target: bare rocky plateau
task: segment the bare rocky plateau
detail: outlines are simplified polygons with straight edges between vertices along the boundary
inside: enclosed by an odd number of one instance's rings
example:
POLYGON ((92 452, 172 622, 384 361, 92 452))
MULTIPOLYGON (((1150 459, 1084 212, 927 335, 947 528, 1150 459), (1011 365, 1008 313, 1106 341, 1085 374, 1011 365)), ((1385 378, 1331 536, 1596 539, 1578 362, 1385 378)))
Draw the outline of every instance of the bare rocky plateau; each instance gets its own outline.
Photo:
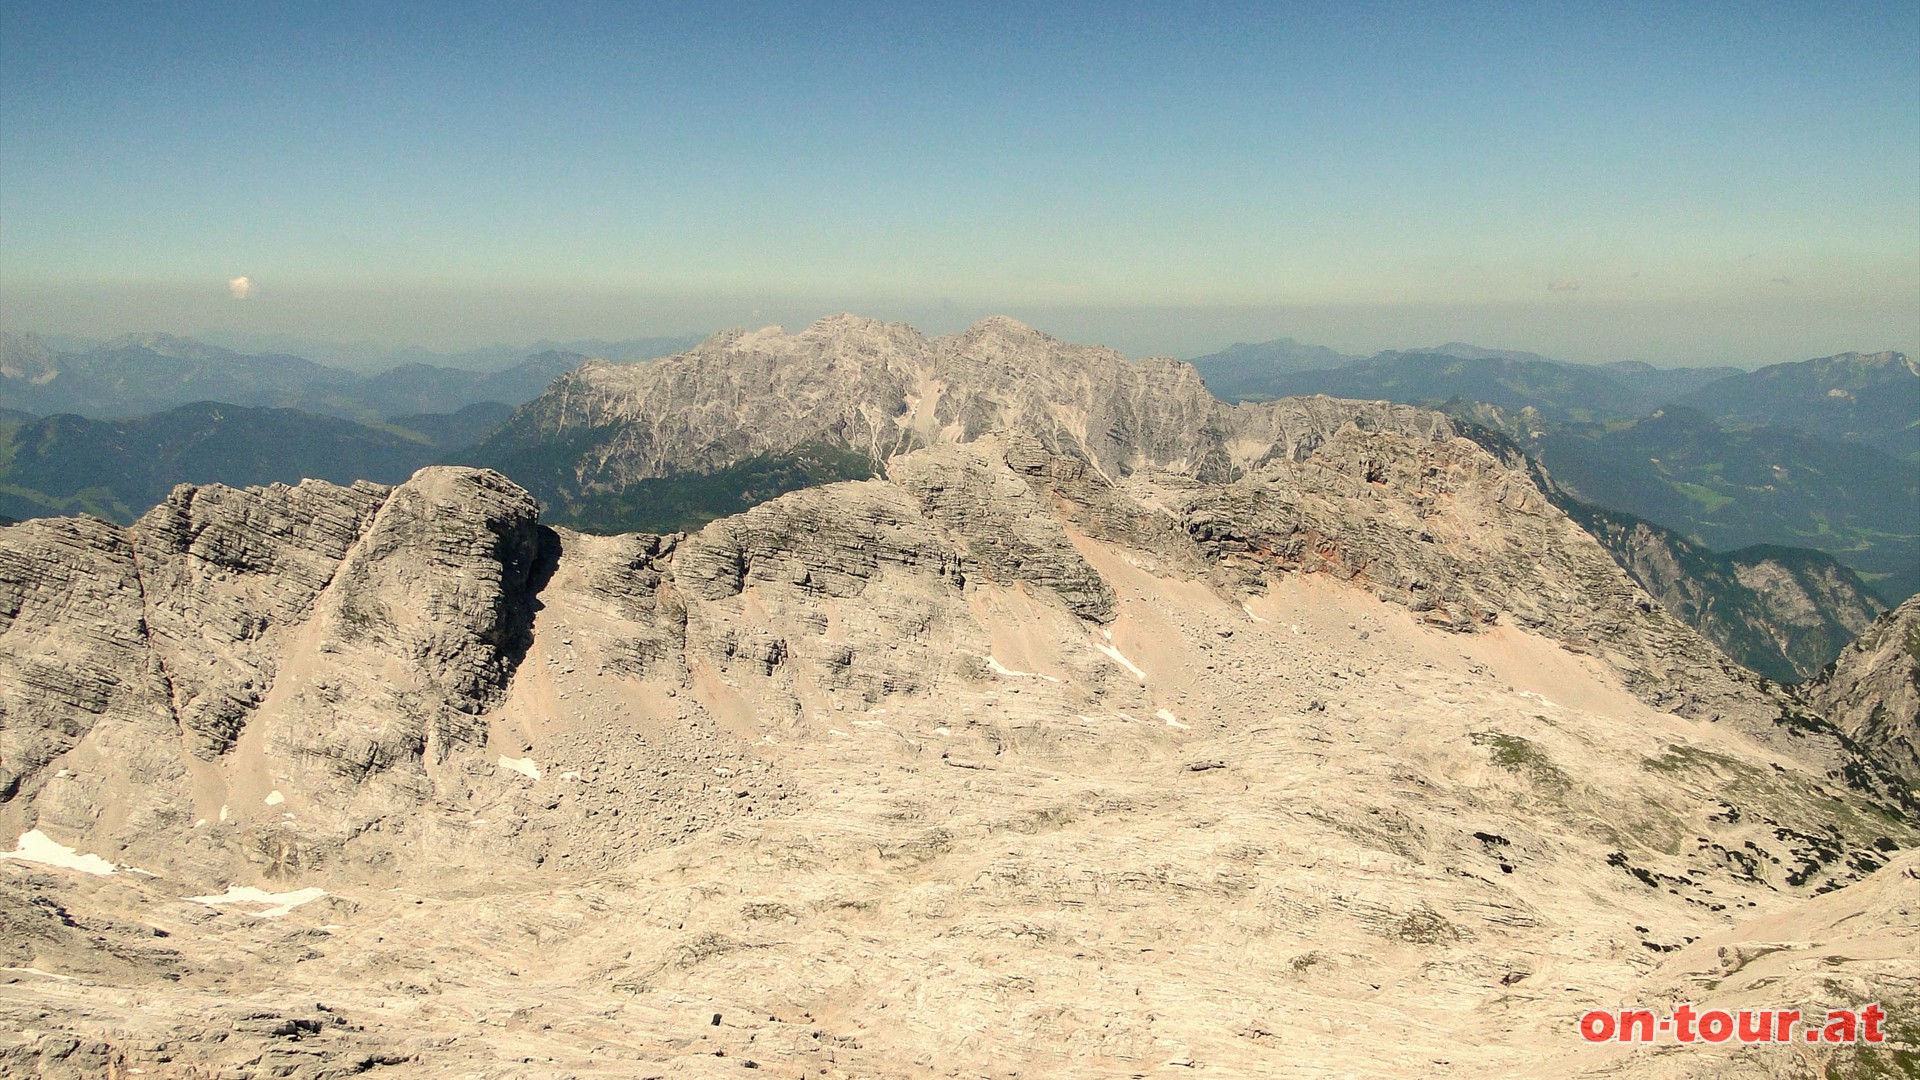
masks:
MULTIPOLYGON (((1920 1050, 1920 863, 1910 698, 1891 697, 1911 613, 1802 699, 1744 672, 1652 600, 1512 462, 1420 409, 1315 397, 1219 411, 1187 393, 1187 372, 1055 344, 1003 319, 929 350, 1002 374, 885 399, 829 392, 835 418, 858 416, 882 476, 791 493, 688 535, 590 536, 542 524, 534 497, 486 469, 428 468, 400 486, 183 487, 132 526, 49 518, 0 529, 0 833, 20 846, 0 863, 0 1074, 49 1076, 912 1077, 1696 1077, 1901 1075, 1920 1050), (1591 1047, 1576 1034, 1584 1010, 1884 1005, 1894 1019, 1891 1046, 1591 1047)), ((659 366, 666 385, 718 376, 720 351, 761 355, 769 385, 840 387, 817 363, 917 349, 899 329, 845 320, 717 342, 659 366)), ((709 387, 690 411, 616 416, 712 449, 706 465, 823 435, 819 395, 723 398, 709 387)), ((668 460, 659 437, 635 435, 620 451, 636 474, 668 460)))

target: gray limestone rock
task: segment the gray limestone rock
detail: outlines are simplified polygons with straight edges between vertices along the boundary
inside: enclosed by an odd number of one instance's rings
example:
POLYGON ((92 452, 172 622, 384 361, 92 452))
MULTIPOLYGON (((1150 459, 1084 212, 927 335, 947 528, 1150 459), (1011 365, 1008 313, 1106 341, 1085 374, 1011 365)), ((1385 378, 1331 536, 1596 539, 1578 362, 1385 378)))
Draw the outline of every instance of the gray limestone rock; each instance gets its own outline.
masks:
POLYGON ((1920 597, 1915 597, 1886 613, 1854 641, 1827 670, 1801 688, 1802 697, 1846 733, 1864 745, 1871 756, 1920 791, 1920 597))

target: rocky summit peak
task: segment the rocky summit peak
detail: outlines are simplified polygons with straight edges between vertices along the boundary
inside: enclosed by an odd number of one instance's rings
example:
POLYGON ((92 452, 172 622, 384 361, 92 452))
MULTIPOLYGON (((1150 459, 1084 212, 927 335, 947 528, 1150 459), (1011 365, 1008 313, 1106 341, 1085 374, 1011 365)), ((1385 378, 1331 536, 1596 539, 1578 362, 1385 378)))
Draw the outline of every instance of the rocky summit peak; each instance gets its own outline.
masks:
POLYGON ((735 327, 717 331, 694 348, 691 352, 698 353, 724 350, 743 346, 743 344, 772 337, 785 337, 784 327, 773 325, 756 330, 743 327, 735 327))
POLYGON ((1825 373, 1832 377, 1844 378, 1850 375, 1884 383, 1888 379, 1899 380, 1906 374, 1920 374, 1919 370, 1905 353, 1893 350, 1869 353, 1850 351, 1795 364, 1776 365, 1760 369, 1762 373, 1779 370, 1791 371, 1802 367, 1813 372, 1825 373))
POLYGON ((848 334, 885 334, 914 329, 903 323, 892 323, 847 312, 842 312, 818 318, 802 332, 823 335, 848 334))
POLYGON ((230 355, 227 350, 208 345, 197 340, 159 332, 143 332, 122 335, 107 344, 107 349, 138 349, 160 356, 176 359, 199 359, 211 356, 230 355))
POLYGON ((1054 341, 1052 337, 1010 316, 997 314, 981 319, 962 333, 962 337, 979 337, 994 336, 1027 341, 1054 341))

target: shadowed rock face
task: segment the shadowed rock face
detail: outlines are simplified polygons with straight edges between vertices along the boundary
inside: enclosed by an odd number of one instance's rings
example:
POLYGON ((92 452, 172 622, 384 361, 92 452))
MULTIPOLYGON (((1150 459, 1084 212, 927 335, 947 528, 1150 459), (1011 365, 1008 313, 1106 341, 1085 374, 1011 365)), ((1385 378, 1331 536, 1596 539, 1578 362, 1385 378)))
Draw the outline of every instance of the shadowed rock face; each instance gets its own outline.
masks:
POLYGON ((1915 597, 1883 615, 1845 650, 1829 669, 1802 688, 1805 699, 1844 731, 1864 745, 1870 755, 1920 790, 1920 597, 1915 597))
POLYGON ((1667 609, 1752 670, 1783 683, 1797 683, 1816 675, 1884 609, 1855 573, 1823 552, 1761 545, 1726 553, 1711 551, 1667 529, 1627 515, 1564 500, 1561 504, 1614 555, 1623 568, 1667 609))

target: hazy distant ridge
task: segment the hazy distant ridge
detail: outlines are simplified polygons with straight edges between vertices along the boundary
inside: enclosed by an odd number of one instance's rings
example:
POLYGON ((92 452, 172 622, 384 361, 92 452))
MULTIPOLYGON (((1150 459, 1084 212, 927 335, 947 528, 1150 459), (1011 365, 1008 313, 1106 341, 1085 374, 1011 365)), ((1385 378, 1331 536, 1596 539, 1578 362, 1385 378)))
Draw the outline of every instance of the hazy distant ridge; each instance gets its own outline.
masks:
POLYGON ((408 362, 370 376, 286 353, 246 354, 198 341, 157 334, 133 335, 81 351, 61 351, 34 335, 0 335, 0 406, 41 416, 66 413, 96 418, 128 417, 155 413, 197 401, 218 401, 241 406, 289 408, 363 420, 377 420, 405 414, 450 412, 486 400, 515 406, 539 395, 554 379, 589 359, 591 354, 550 349, 530 354, 520 351, 515 362, 491 371, 408 362))

